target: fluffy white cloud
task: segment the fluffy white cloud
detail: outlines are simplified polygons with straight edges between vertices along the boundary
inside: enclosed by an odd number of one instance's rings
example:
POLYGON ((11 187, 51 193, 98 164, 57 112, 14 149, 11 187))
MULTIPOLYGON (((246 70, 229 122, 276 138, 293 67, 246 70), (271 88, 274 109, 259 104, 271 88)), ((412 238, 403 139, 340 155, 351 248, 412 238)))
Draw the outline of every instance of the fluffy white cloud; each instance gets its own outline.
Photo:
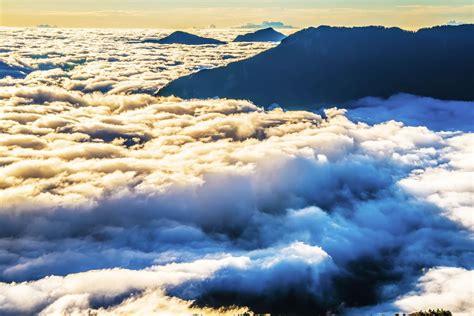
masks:
POLYGON ((388 302, 375 306, 351 309, 347 311, 349 315, 374 314, 388 313, 391 314, 411 313, 415 312, 442 309, 449 311, 454 315, 471 315, 474 306, 472 300, 473 294, 474 270, 468 270, 463 268, 438 266, 424 271, 421 277, 415 282, 416 284, 412 290, 398 297, 392 302, 388 302))
MULTIPOLYGON (((186 263, 178 264, 170 264, 160 267, 153 267, 145 270, 137 271, 121 269, 99 270, 69 275, 64 277, 52 276, 37 281, 14 284, 0 283, 1 292, 0 297, 0 310, 7 312, 43 313, 46 315, 51 313, 62 314, 72 307, 86 313, 91 304, 95 300, 104 304, 111 303, 119 295, 130 295, 135 292, 139 292, 148 289, 160 291, 167 286, 194 279, 204 278, 208 276, 214 271, 222 267, 237 266, 245 267, 248 262, 248 258, 239 258, 225 257, 221 259, 209 260, 199 260, 190 264, 186 263), (29 297, 26 302, 24 297, 29 297)), ((164 295, 160 295, 159 299, 167 301, 164 295)))
POLYGON ((414 170, 409 177, 400 181, 400 184, 407 190, 415 195, 436 205, 443 209, 446 215, 455 221, 460 223, 474 232, 474 206, 472 197, 474 193, 474 161, 472 158, 474 155, 474 134, 464 134, 462 135, 453 137, 447 140, 448 146, 444 149, 440 151, 440 159, 443 163, 434 167, 423 170, 414 170))
POLYGON ((473 124, 474 116, 474 101, 450 101, 438 100, 427 97, 421 97, 405 94, 397 94, 385 100, 379 98, 369 97, 357 101, 352 104, 354 108, 348 111, 348 116, 352 119, 358 121, 363 121, 372 124, 393 120, 399 121, 408 125, 419 126, 426 126, 433 130, 464 131, 474 132, 473 124))
POLYGON ((313 280, 314 291, 317 288, 319 275, 323 268, 331 266, 329 256, 319 248, 296 242, 286 247, 248 253, 250 257, 243 256, 237 257, 222 255, 217 258, 202 259, 187 263, 172 263, 161 266, 155 266, 139 271, 122 269, 97 270, 63 276, 51 276, 35 281, 19 283, 0 283, 0 311, 7 313, 37 313, 44 315, 72 313, 84 316, 93 312, 102 315, 135 313, 166 314, 185 314, 191 312, 197 312, 215 314, 245 312, 246 308, 216 309, 201 309, 191 307, 191 301, 186 301, 167 296, 164 291, 168 288, 185 282, 201 280, 208 278, 218 271, 234 269, 246 273, 250 273, 254 278, 245 281, 250 283, 245 285, 241 282, 239 286, 245 290, 252 288, 252 291, 261 291, 273 286, 283 286, 296 281, 289 278, 277 280, 274 276, 283 268, 293 264, 302 265, 309 269, 317 265, 319 269, 313 271, 309 280, 313 280), (103 306, 112 305, 112 307, 94 309, 94 305, 103 306), (252 283, 261 277, 259 285, 252 283), (23 300, 28 296, 28 302, 23 300))
POLYGON ((474 307, 474 303, 472 299, 474 296, 474 290, 473 286, 474 280, 474 270, 468 270, 460 268, 448 267, 437 267, 430 270, 420 278, 416 291, 409 293, 403 297, 399 298, 394 304, 404 311, 412 311, 434 309, 443 309, 451 311, 454 315, 470 315, 474 307))

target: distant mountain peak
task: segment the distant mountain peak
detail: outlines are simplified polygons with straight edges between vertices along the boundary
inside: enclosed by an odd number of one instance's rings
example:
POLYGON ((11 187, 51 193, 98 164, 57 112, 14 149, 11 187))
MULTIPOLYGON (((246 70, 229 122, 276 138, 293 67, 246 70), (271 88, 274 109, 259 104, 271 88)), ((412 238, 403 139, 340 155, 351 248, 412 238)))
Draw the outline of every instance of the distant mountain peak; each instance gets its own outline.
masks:
POLYGON ((221 45, 226 43, 216 39, 203 37, 193 34, 182 31, 176 31, 163 38, 159 39, 146 39, 142 41, 148 43, 169 44, 173 44, 194 45, 221 45))
POLYGON ((237 36, 234 40, 234 42, 279 42, 285 38, 286 36, 270 27, 253 32, 237 36))

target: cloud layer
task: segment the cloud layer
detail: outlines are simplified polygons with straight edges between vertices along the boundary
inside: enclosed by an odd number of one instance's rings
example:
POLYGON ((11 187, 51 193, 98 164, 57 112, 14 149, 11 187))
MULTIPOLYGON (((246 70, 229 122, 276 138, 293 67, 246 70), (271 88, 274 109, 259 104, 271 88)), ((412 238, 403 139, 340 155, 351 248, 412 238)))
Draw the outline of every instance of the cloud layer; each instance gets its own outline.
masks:
MULTIPOLYGON (((126 45, 120 32, 114 34, 118 49, 107 46, 107 59, 95 51, 73 68, 63 67, 68 62, 52 56, 44 59, 62 67, 31 72, 25 79, 3 78, 0 89, 0 314, 143 314, 242 313, 246 311, 281 313, 310 311, 344 313, 403 311, 441 307, 461 314, 473 309, 463 288, 472 277, 473 248, 472 195, 472 151, 474 139, 468 125, 456 124, 471 115, 466 105, 405 95, 386 100, 370 100, 372 107, 351 110, 327 109, 321 113, 276 109, 267 111, 247 101, 219 99, 186 101, 176 98, 158 98, 147 92, 176 74, 206 65, 206 53, 214 65, 226 63, 222 48, 235 56, 258 53, 264 46, 209 47, 192 51, 192 60, 175 56, 189 56, 184 47, 170 47, 166 59, 185 62, 157 71, 155 56, 144 57, 138 47, 133 61, 119 55, 126 45), (407 108, 394 120, 379 114, 397 110, 394 104, 407 104, 428 114, 406 121, 407 108), (136 74, 137 88, 118 89, 123 83, 124 71, 144 66, 136 74), (453 109, 444 125, 436 121, 436 110, 453 109), (111 90, 104 91, 105 78, 92 83, 98 74, 111 80, 111 90)), ((41 69, 24 56, 18 35, 33 36, 32 42, 46 45, 36 31, 22 30, 7 41, 9 49, 17 51, 18 63, 41 69)), ((62 30, 46 30, 59 37, 52 43, 63 43, 73 36, 86 36, 85 30, 61 35, 62 30)), ((92 34, 101 40, 111 36, 108 31, 95 30, 92 34)))
MULTIPOLYGON (((13 65, 26 67, 31 71, 24 80, 0 79, 0 86, 20 85, 25 86, 52 85, 71 90, 89 93, 97 91, 111 94, 128 93, 154 93, 171 80, 201 69, 219 66, 251 56, 275 45, 271 43, 232 43, 218 47, 211 45, 198 48, 179 45, 166 46, 150 43, 142 43, 141 39, 160 38, 169 35, 171 31, 155 30, 92 30, 41 28, 22 29, 0 28, 0 36, 2 36, 2 46, 0 50, 0 76, 3 72, 2 61, 13 65)), ((192 32, 201 36, 217 38, 224 41, 231 41, 237 35, 245 33, 245 30, 231 30, 224 32, 217 30, 200 31, 196 30, 192 32)))
POLYGON ((385 100, 379 98, 369 97, 359 100, 352 105, 354 108, 348 111, 348 117, 356 121, 362 121, 371 124, 376 124, 392 120, 398 121, 408 125, 417 126, 425 126, 436 131, 461 131, 472 132, 474 128, 472 123, 474 120, 474 102, 458 101, 442 101, 427 97, 420 97, 404 94, 400 94, 391 97, 385 100))

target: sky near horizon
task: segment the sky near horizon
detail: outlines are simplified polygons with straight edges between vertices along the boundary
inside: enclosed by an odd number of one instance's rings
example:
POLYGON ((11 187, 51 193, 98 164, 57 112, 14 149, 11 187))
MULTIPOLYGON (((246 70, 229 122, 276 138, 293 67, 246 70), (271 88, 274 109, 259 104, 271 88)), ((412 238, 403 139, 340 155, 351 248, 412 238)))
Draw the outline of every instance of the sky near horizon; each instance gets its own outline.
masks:
POLYGON ((60 27, 161 28, 204 28, 214 25, 222 28, 239 26, 248 23, 260 23, 264 21, 281 21, 289 25, 300 27, 325 24, 330 25, 374 25, 397 26, 407 29, 416 29, 427 26, 444 24, 452 20, 465 23, 474 23, 474 0, 453 0, 449 1, 431 0, 420 1, 408 0, 290 0, 228 0, 224 1, 216 0, 195 1, 189 0, 44 0, 0 0, 0 26, 35 26, 41 24, 56 25, 60 27))

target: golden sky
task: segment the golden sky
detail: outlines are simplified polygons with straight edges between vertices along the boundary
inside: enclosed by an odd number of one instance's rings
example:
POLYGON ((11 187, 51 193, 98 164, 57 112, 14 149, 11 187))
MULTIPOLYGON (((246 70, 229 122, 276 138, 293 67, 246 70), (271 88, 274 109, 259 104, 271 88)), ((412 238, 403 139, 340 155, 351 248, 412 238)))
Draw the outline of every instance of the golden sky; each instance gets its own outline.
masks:
POLYGON ((449 1, 427 0, 423 1, 401 0, 349 0, 345 1, 337 0, 244 0, 240 1, 232 0, 223 1, 213 0, 202 1, 192 0, 75 0, 0 0, 0 26, 35 26, 41 24, 56 25, 60 27, 164 28, 187 28, 196 27, 205 28, 212 24, 222 28, 237 26, 248 23, 259 23, 263 21, 281 21, 298 27, 313 26, 324 24, 331 25, 375 25, 398 26, 407 29, 416 29, 421 27, 442 24, 453 20, 466 23, 474 23, 474 0, 453 0, 449 1))

